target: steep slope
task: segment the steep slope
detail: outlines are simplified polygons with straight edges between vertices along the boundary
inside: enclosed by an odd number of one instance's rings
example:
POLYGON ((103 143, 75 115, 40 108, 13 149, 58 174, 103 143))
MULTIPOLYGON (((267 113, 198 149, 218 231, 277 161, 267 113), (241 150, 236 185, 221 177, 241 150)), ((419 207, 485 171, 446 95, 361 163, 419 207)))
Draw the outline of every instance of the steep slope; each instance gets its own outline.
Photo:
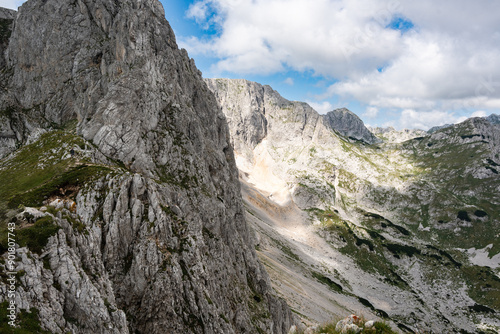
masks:
POLYGON ((391 127, 383 128, 378 127, 374 128, 368 128, 372 133, 383 141, 390 143, 401 143, 408 140, 420 137, 426 136, 427 132, 422 130, 414 129, 404 129, 399 131, 391 127))
POLYGON ((485 118, 491 123, 494 124, 500 124, 500 116, 496 114, 493 114, 485 118))
MULTIPOLYGON (((14 266, 3 261, 2 272, 16 271, 16 277, 18 324, 23 327, 28 309, 42 328, 53 333, 286 333, 293 322, 290 310, 283 301, 273 296, 268 276, 259 263, 248 234, 232 148, 226 121, 217 104, 185 50, 179 50, 160 3, 155 0, 111 1, 28 0, 20 9, 6 51, 6 65, 2 70, 4 86, 0 96, 2 134, 2 159, 0 163, 0 201, 2 252, 7 257, 7 228, 15 230, 18 257, 14 266)), ((0 289, 7 292, 9 275, 2 275, 0 289)), ((2 301, 8 302, 6 294, 2 294, 2 301)))
POLYGON ((3 68, 5 66, 5 62, 4 51, 6 50, 12 29, 12 24, 14 20, 16 12, 8 9, 0 8, 0 68, 3 68))
POLYGON ((424 133, 407 141, 393 140, 374 145, 342 136, 309 107, 299 102, 286 101, 270 88, 241 80, 209 79, 207 83, 221 104, 228 119, 237 159, 248 218, 257 233, 259 254, 268 268, 276 288, 305 322, 322 322, 333 315, 342 316, 349 312, 361 312, 388 318, 404 332, 468 333, 495 332, 499 330, 500 265, 498 261, 499 199, 500 180, 495 172, 499 161, 499 127, 481 119, 474 119, 428 135, 424 133), (253 138, 252 126, 235 126, 246 122, 254 124, 258 118, 259 140, 248 142, 245 138, 253 138))
POLYGON ((328 112, 324 117, 328 125, 333 129, 339 132, 341 135, 363 141, 369 144, 373 144, 381 141, 368 129, 364 125, 361 119, 356 115, 344 107, 333 111, 328 112))

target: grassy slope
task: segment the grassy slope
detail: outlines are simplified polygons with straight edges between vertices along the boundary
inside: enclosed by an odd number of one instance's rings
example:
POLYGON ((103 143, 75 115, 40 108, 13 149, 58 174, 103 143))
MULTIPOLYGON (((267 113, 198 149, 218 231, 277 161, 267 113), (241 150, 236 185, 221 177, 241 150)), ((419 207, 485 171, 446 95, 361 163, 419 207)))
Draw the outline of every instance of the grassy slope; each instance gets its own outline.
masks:
MULTIPOLYGON (((486 305, 486 309, 481 310, 488 313, 490 309, 500 310, 500 280, 490 268, 466 264, 467 260, 461 252, 453 251, 457 248, 465 249, 472 248, 481 249, 492 243, 490 257, 500 252, 500 243, 497 236, 500 232, 500 212, 499 208, 500 196, 497 190, 500 185, 500 179, 493 171, 488 178, 478 179, 471 176, 471 170, 496 168, 495 163, 489 159, 489 149, 487 143, 479 137, 473 137, 472 128, 460 127, 446 130, 457 132, 448 134, 449 138, 454 138, 456 143, 435 143, 428 137, 404 142, 398 149, 414 153, 409 156, 418 171, 408 179, 414 185, 408 193, 398 192, 394 189, 378 189, 374 186, 368 195, 375 203, 379 202, 382 207, 393 207, 394 215, 400 219, 395 223, 405 226, 419 239, 429 244, 415 247, 410 256, 416 255, 432 265, 444 264, 449 266, 459 280, 466 282, 469 289, 469 295, 479 304, 486 305), (466 211, 469 221, 460 221, 459 216, 466 211), (420 231, 417 226, 430 227, 432 232, 420 231), (454 232, 454 228, 461 227, 454 232)), ((362 268, 373 271, 375 265, 377 273, 389 275, 392 265, 386 255, 398 256, 397 252, 412 250, 412 246, 387 247, 387 243, 381 239, 379 233, 388 229, 381 229, 376 219, 365 219, 361 224, 367 227, 368 240, 362 239, 350 230, 348 225, 327 223, 329 230, 336 229, 338 235, 347 241, 344 249, 356 259, 362 268), (380 252, 384 248, 390 252, 380 252)), ((345 174, 353 177, 352 173, 343 172, 340 186, 350 193, 353 182, 346 182, 345 174)), ((320 214, 320 219, 325 220, 325 216, 320 214)), ((477 311, 482 308, 471 309, 477 311)))
POLYGON ((91 164, 89 159, 80 157, 78 153, 72 157, 70 153, 71 148, 78 152, 86 147, 92 149, 91 145, 75 134, 74 125, 68 128, 45 133, 36 141, 19 149, 10 156, 0 160, 0 222, 0 252, 7 250, 7 222, 16 222, 17 242, 22 246, 28 246, 32 251, 40 252, 49 237, 55 234, 58 229, 51 220, 46 217, 35 222, 30 216, 23 217, 24 223, 14 217, 22 211, 24 206, 41 207, 44 201, 52 196, 65 197, 74 197, 80 187, 84 186, 86 182, 100 177, 113 171, 110 167, 91 164), (60 189, 73 188, 72 194, 62 194, 60 189))

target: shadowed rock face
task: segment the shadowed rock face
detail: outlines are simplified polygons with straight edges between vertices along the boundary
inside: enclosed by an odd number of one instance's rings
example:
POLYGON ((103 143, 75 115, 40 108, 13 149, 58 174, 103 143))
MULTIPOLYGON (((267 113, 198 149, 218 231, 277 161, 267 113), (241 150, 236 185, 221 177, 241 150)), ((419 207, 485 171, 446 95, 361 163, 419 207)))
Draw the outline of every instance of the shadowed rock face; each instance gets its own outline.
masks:
POLYGON ((347 109, 345 108, 341 108, 328 112, 324 117, 328 125, 333 129, 339 132, 341 135, 363 141, 370 144, 376 143, 381 141, 370 132, 365 126, 362 120, 356 115, 347 109))
POLYGON ((8 9, 0 8, 0 68, 5 67, 5 61, 4 52, 8 44, 9 39, 12 29, 12 23, 15 17, 16 12, 8 9))
POLYGON ((500 116, 496 114, 493 114, 491 115, 486 118, 490 123, 495 124, 500 124, 500 116))
MULTIPOLYGON (((41 327, 55 333, 135 333, 286 333, 292 324, 291 312, 285 303, 272 295, 269 279, 259 263, 248 235, 235 162, 226 120, 186 50, 179 50, 160 3, 155 0, 110 1, 29 0, 20 8, 5 54, 5 64, 1 71, 3 85, 0 95, 1 158, 20 147, 14 154, 0 161, 0 173, 7 173, 19 163, 30 142, 37 148, 31 152, 41 162, 32 168, 35 175, 51 167, 54 177, 96 166, 102 170, 86 182, 82 177, 66 180, 64 186, 75 190, 71 199, 59 187, 20 213, 4 202, 0 203, 3 216, 22 222, 26 212, 51 221, 60 228, 48 241, 40 254, 34 254, 30 246, 20 249, 21 259, 16 270, 26 271, 19 288, 18 304, 22 308, 36 307, 39 311, 41 327), (48 210, 39 207, 56 199, 70 204, 48 210), (70 157, 68 138, 79 143, 77 158, 70 157), (67 130, 67 124, 77 120, 76 131, 67 130), (60 135, 51 137, 50 130, 63 128, 60 135), (50 137, 51 151, 43 151, 50 137)), ((42 186, 33 181, 35 190, 42 186)))

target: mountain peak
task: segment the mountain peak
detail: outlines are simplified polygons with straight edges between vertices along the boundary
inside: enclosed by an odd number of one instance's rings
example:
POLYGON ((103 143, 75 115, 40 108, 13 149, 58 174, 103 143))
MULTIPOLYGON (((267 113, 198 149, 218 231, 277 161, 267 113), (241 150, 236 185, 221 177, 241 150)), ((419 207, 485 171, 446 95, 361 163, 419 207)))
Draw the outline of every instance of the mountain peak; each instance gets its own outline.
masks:
POLYGON ((17 15, 17 11, 11 9, 0 7, 0 19, 6 19, 11 20, 15 19, 16 15, 17 15))
POLYGON ((328 125, 333 129, 337 131, 344 136, 356 139, 371 144, 376 143, 381 141, 374 135, 370 131, 364 124, 362 120, 355 114, 351 111, 346 108, 340 108, 329 112, 323 116, 328 125))

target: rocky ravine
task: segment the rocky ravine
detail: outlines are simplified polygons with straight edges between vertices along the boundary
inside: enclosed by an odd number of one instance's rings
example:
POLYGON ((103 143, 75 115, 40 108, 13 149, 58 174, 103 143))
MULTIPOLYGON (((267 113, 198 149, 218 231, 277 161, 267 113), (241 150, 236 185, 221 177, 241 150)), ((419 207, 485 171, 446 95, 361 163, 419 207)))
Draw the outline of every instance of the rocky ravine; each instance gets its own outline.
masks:
MULTIPOLYGON (((58 333, 286 333, 292 324, 292 315, 286 303, 273 295, 268 276, 258 261, 246 224, 235 162, 225 118, 186 51, 177 49, 175 38, 158 0, 109 1, 27 0, 15 16, 12 33, 2 35, 0 110, 0 183, 1 251, 6 256, 6 229, 8 221, 16 224, 17 252, 16 304, 18 308, 18 323, 21 327, 36 317, 32 328, 58 333)), ((3 274, 0 284, 0 300, 6 302, 7 277, 3 274)), ((1 261, 2 273, 6 271, 6 263, 1 261)))
POLYGON ((371 131, 360 125, 357 117, 344 118, 350 124, 330 122, 330 116, 321 116, 304 103, 287 101, 269 87, 243 80, 205 79, 227 116, 236 156, 248 219, 256 233, 259 255, 267 267, 276 289, 305 323, 323 322, 334 316, 342 317, 354 312, 386 318, 404 332, 455 333, 497 333, 500 329, 500 269, 498 236, 500 232, 500 179, 498 175, 500 163, 500 128, 489 119, 476 118, 429 134, 421 131, 400 132, 377 129, 378 140, 368 140, 360 135, 371 131), (356 135, 340 130, 349 128, 356 129, 356 135))

